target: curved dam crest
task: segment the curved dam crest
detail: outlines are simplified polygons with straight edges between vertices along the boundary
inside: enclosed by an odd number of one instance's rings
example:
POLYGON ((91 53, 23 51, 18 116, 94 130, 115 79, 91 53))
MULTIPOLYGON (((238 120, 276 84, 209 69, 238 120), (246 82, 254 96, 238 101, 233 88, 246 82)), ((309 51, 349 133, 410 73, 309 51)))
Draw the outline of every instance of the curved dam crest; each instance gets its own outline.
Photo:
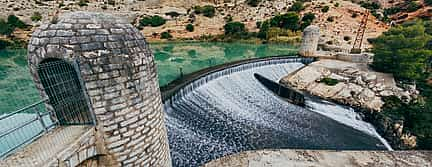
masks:
POLYGON ((300 107, 289 103, 278 97, 259 83, 254 77, 254 72, 277 82, 280 78, 304 66, 300 58, 286 58, 245 64, 212 73, 198 79, 184 87, 176 94, 166 101, 164 105, 172 160, 174 166, 199 166, 209 161, 223 156, 248 150, 267 149, 320 149, 343 150, 383 150, 388 149, 386 142, 379 136, 371 125, 358 119, 358 115, 350 109, 320 100, 306 99, 307 108, 300 107))

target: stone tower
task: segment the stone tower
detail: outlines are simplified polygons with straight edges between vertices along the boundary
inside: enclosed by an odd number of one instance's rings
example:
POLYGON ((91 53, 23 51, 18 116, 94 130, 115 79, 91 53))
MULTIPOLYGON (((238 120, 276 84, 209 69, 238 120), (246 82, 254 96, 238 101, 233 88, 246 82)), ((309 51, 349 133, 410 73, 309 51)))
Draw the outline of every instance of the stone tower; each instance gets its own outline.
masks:
POLYGON ((319 39, 320 35, 320 31, 319 27, 314 25, 307 26, 304 30, 302 38, 302 42, 300 47, 299 54, 302 56, 306 56, 306 57, 310 56, 314 56, 317 50, 318 46, 319 39))
MULTIPOLYGON (((52 97, 65 98, 69 97, 58 97, 48 81, 44 83, 41 77, 41 64, 49 64, 44 66, 56 66, 61 65, 58 69, 66 70, 75 69, 76 81, 80 81, 83 94, 87 99, 87 103, 83 102, 76 104, 72 107, 88 106, 82 108, 88 112, 92 117, 91 125, 96 129, 97 142, 104 151, 107 157, 106 166, 171 166, 166 129, 154 58, 142 34, 125 20, 111 15, 105 14, 85 12, 73 12, 61 16, 56 20, 41 26, 34 32, 28 48, 28 55, 30 69, 37 87, 43 98, 49 98, 50 102, 46 104, 48 110, 56 110, 52 97)), ((71 123, 76 117, 67 116, 59 117, 64 110, 51 117, 61 118, 64 124, 71 123)), ((58 73, 54 76, 65 78, 63 73, 58 73)), ((45 69, 44 73, 50 71, 45 69)), ((86 115, 79 115, 80 118, 86 115)))

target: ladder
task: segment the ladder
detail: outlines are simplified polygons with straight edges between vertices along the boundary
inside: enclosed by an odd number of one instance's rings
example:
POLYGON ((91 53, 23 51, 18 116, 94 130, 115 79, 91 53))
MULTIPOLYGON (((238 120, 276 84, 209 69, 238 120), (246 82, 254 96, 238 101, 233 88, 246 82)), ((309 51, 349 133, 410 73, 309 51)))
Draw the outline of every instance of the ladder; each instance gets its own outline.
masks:
POLYGON ((368 18, 370 13, 368 12, 370 11, 366 10, 365 14, 364 14, 358 29, 357 32, 356 38, 354 42, 353 47, 351 50, 351 53, 361 53, 362 50, 361 49, 364 36, 367 25, 368 18))

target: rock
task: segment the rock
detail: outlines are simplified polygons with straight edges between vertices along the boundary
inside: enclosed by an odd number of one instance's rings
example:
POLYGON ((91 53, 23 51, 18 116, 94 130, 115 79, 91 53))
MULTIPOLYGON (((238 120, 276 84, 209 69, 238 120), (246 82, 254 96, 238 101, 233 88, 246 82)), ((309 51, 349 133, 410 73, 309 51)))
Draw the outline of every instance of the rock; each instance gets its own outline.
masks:
POLYGON ((363 90, 358 96, 358 100, 362 103, 367 103, 365 102, 369 101, 373 100, 375 96, 375 92, 370 89, 366 89, 368 88, 364 89, 363 90))
POLYGON ((394 95, 394 94, 395 93, 390 90, 384 90, 380 92, 379 95, 383 97, 386 97, 394 95))
POLYGON ((377 76, 374 74, 367 73, 364 75, 362 75, 362 79, 367 82, 369 82, 373 81, 377 79, 377 76))

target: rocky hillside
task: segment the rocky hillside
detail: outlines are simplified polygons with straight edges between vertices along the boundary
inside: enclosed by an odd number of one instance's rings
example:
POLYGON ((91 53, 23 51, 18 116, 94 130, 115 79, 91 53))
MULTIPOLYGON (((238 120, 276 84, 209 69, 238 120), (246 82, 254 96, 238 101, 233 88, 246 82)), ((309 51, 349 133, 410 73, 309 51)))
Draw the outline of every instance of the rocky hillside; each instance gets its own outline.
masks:
MULTIPOLYGON (((17 16, 26 23, 36 26, 42 22, 51 20, 53 16, 66 12, 82 10, 111 13, 118 15, 125 16, 133 23, 137 24, 140 18, 147 16, 152 16, 156 15, 166 19, 166 23, 160 26, 149 27, 144 27, 142 31, 150 40, 159 39, 159 34, 168 31, 175 38, 198 38, 204 35, 209 35, 222 34, 225 23, 230 20, 244 23, 249 31, 254 32, 258 31, 256 23, 266 20, 278 14, 286 13, 290 7, 294 4, 295 0, 257 0, 258 5, 251 5, 250 0, 138 0, 54 0, 0 0, 0 10, 5 12, 0 13, 0 18, 5 18, 9 15, 13 14, 17 16), (214 16, 208 17, 194 12, 194 6, 204 6, 210 5, 215 7, 215 11, 214 16), (194 30, 190 32, 184 28, 189 24, 194 25, 194 30)), ((323 42, 335 45, 343 46, 349 48, 352 44, 361 18, 361 14, 366 10, 363 7, 350 1, 334 0, 316 0, 304 3, 304 9, 299 13, 303 14, 311 12, 315 14, 316 18, 313 23, 319 25, 323 32, 323 42), (325 11, 323 8, 329 8, 325 11)), ((377 36, 388 28, 385 24, 379 21, 374 17, 370 17, 366 38, 371 38, 377 36)), ((22 32, 18 35, 21 39, 30 33, 22 32)))

